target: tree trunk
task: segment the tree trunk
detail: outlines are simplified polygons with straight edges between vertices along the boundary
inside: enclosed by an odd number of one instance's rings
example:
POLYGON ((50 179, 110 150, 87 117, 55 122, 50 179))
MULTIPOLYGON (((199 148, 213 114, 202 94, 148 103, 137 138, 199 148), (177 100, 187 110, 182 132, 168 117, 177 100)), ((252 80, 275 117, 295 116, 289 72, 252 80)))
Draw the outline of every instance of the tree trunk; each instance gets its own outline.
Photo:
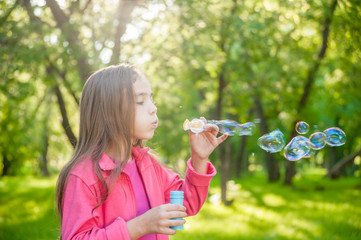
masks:
POLYGON ((69 140, 69 141, 74 148, 75 148, 77 141, 77 139, 72 130, 69 122, 68 115, 66 109, 64 100, 62 94, 58 85, 56 85, 55 88, 55 93, 58 101, 58 105, 61 113, 62 119, 62 125, 69 140))
POLYGON ((342 159, 330 169, 327 175, 328 178, 334 179, 339 178, 343 169, 354 160, 355 157, 361 154, 361 148, 355 152, 350 154, 342 159))
MULTIPOLYGON (((279 167, 277 161, 274 156, 271 153, 265 152, 266 166, 267 166, 268 180, 270 182, 274 182, 279 180, 280 178, 280 172, 279 167)), ((257 116, 261 119, 260 125, 261 135, 269 133, 269 131, 266 118, 264 115, 263 108, 261 102, 261 100, 259 96, 255 96, 254 99, 255 108, 257 116)))
MULTIPOLYGON (((234 171, 234 175, 238 178, 240 178, 241 173, 245 156, 245 151, 247 140, 247 136, 242 136, 241 138, 240 149, 239 154, 237 160, 235 164, 234 171)), ((248 115, 248 120, 249 122, 252 117, 254 110, 253 108, 250 108, 248 115)))
MULTIPOLYGON (((58 84, 56 80, 55 81, 56 85, 55 88, 55 92, 57 97, 59 109, 62 117, 62 125, 67 136, 69 140, 73 147, 77 146, 76 145, 77 140, 73 132, 69 123, 68 116, 66 109, 64 100, 58 84)), ((57 75, 63 80, 64 84, 66 84, 65 73, 62 72, 58 69, 56 67, 53 63, 49 61, 49 65, 46 68, 47 73, 52 76, 57 75)), ((29 0, 24 0, 23 3, 27 11, 29 17, 32 22, 41 23, 45 24, 34 13, 34 10, 31 5, 29 0)), ((75 101, 78 105, 79 102, 74 93, 69 88, 70 92, 72 95, 75 101)), ((37 30, 40 36, 44 36, 41 28, 38 28, 37 30)), ((54 4, 58 5, 57 4, 56 1, 54 4)))
POLYGON ((2 174, 0 175, 5 176, 9 175, 10 165, 11 167, 10 161, 9 161, 5 152, 2 153, 3 159, 3 165, 2 174))
POLYGON ((46 117, 46 121, 44 121, 44 127, 43 132, 44 130, 43 141, 43 147, 42 154, 40 158, 40 165, 41 175, 44 176, 49 176, 50 174, 48 170, 48 164, 47 157, 49 142, 49 137, 48 122, 48 117, 46 117))
MULTIPOLYGON (((313 84, 314 83, 316 74, 319 68, 321 62, 325 56, 328 45, 328 40, 332 18, 337 5, 337 0, 333 0, 331 5, 329 14, 325 18, 324 28, 322 32, 322 45, 317 56, 317 58, 313 65, 310 69, 307 75, 307 78, 303 93, 297 106, 297 114, 301 117, 301 113, 305 106, 311 92, 313 84)), ((295 161, 286 161, 286 168, 284 184, 287 185, 292 185, 292 179, 296 172, 295 169, 295 161)), ((296 124, 299 120, 299 116, 293 123, 292 128, 293 130, 291 136, 291 140, 296 134, 294 128, 296 124)))
MULTIPOLYGON (((216 149, 218 149, 219 159, 220 157, 221 165, 220 163, 221 169, 220 173, 221 175, 221 195, 222 203, 226 205, 228 205, 227 196, 227 182, 229 178, 230 166, 230 157, 227 153, 229 149, 227 149, 227 144, 222 144, 216 149)), ((216 114, 215 119, 220 120, 222 116, 223 93, 223 92, 225 85, 225 81, 224 77, 225 71, 225 67, 223 64, 218 80, 219 80, 218 95, 217 101, 216 114)))
POLYGON ((48 96, 46 104, 46 110, 47 114, 44 116, 43 127, 43 144, 42 153, 39 160, 40 160, 40 171, 42 176, 49 176, 50 174, 48 170, 48 161, 47 157, 49 145, 49 129, 48 127, 49 117, 51 114, 51 100, 50 102, 51 96, 48 96))
POLYGON ((230 178, 230 172, 231 152, 231 145, 229 144, 226 145, 225 144, 223 149, 225 150, 222 158, 221 169, 221 199, 223 204, 227 206, 231 204, 233 201, 234 200, 228 201, 227 198, 227 183, 230 178))
POLYGON ((247 141, 247 136, 242 136, 241 138, 240 149, 239 153, 238 158, 235 165, 235 174, 236 178, 240 178, 242 170, 242 166, 244 165, 245 153, 245 149, 247 141))

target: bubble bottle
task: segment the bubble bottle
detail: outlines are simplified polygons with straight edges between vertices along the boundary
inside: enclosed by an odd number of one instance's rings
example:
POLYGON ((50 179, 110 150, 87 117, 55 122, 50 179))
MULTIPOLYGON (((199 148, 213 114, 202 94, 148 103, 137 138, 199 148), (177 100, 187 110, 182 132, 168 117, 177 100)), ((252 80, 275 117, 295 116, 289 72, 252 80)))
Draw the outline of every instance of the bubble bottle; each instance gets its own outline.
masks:
MULTIPOLYGON (((170 196, 170 203, 172 204, 176 204, 184 206, 183 205, 183 199, 184 195, 183 191, 171 191, 170 196)), ((178 226, 171 226, 170 228, 177 230, 183 230, 184 228, 184 226, 182 225, 178 226)), ((171 218, 174 220, 182 220, 182 218, 171 218)))

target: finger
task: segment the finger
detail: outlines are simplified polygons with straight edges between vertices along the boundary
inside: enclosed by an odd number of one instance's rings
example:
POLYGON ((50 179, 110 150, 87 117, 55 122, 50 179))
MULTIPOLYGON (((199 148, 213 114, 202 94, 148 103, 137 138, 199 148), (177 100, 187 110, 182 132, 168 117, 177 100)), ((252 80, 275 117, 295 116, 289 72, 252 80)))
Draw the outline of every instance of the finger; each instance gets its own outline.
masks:
POLYGON ((228 133, 226 133, 217 138, 217 143, 219 144, 226 140, 228 137, 229 136, 228 133))
POLYGON ((209 131, 210 132, 214 135, 216 135, 218 133, 219 129, 217 125, 213 124, 208 124, 206 125, 205 126, 205 131, 209 131))
POLYGON ((187 214, 185 212, 181 211, 170 211, 172 212, 167 212, 166 218, 170 219, 175 218, 182 218, 187 217, 187 214))
POLYGON ((200 116, 200 120, 201 120, 206 124, 207 124, 207 120, 202 116, 201 118, 200 116))
POLYGON ((167 226, 180 226, 185 224, 186 222, 187 221, 183 219, 179 220, 175 220, 169 219, 171 220, 167 221, 167 226))
POLYGON ((186 210, 187 209, 183 206, 178 204, 172 204, 168 203, 170 204, 165 204, 166 210, 167 211, 180 211, 185 212, 186 210))
POLYGON ((177 230, 169 228, 170 227, 164 227, 164 229, 163 227, 159 233, 162 234, 168 235, 172 235, 176 234, 177 230))

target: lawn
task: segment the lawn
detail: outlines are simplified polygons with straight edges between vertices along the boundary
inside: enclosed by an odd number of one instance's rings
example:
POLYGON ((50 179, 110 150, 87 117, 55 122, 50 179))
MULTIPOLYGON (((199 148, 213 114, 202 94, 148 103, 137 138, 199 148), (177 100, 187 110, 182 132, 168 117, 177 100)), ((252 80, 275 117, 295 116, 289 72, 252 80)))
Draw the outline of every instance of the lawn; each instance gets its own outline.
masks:
MULTIPOLYGON (((232 205, 227 207, 220 204, 220 191, 218 179, 214 179, 210 191, 210 196, 201 211, 197 216, 187 218, 185 229, 170 237, 171 240, 186 239, 303 239, 356 239, 361 239, 361 178, 345 178, 335 181, 328 180, 316 174, 305 175, 300 179, 294 179, 294 187, 284 187, 281 182, 269 184, 264 176, 255 176, 228 182, 229 198, 234 200, 232 205)), ((12 177, 0 178, 0 239, 4 240, 31 239, 57 239, 58 233, 58 225, 56 213, 54 209, 54 187, 56 178, 12 177)))

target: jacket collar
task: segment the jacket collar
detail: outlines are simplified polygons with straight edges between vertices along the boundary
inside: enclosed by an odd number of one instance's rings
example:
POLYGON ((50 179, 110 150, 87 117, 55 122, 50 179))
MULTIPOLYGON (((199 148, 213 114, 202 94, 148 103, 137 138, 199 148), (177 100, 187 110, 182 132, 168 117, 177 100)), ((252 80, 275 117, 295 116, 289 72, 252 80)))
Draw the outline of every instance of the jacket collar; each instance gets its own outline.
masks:
MULTIPOLYGON (((142 161, 141 161, 146 153, 149 151, 149 147, 144 148, 138 147, 132 147, 132 153, 139 168, 141 169, 145 167, 146 167, 144 162, 142 161)), ((112 159, 105 153, 104 152, 99 161, 99 165, 101 169, 101 170, 106 171, 114 170, 116 168, 116 164, 113 159, 112 159)))

